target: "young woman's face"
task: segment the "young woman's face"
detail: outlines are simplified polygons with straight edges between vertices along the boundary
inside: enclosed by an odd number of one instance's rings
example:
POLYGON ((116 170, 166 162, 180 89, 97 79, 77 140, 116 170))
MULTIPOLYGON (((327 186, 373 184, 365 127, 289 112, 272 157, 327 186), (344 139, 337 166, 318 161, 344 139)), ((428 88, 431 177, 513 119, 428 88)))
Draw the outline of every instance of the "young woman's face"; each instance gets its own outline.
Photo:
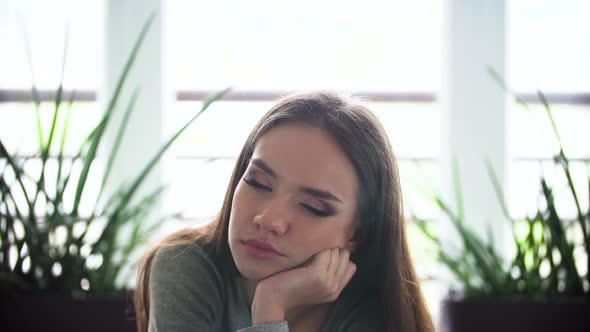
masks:
POLYGON ((271 275, 300 265, 318 252, 328 248, 346 248, 351 250, 353 246, 353 220, 357 203, 358 180, 353 166, 336 142, 321 129, 297 124, 289 124, 274 128, 261 137, 257 143, 251 160, 234 194, 229 227, 229 246, 238 269, 245 278, 256 280, 261 280, 271 275), (263 249, 266 245, 275 248, 270 250, 263 249))

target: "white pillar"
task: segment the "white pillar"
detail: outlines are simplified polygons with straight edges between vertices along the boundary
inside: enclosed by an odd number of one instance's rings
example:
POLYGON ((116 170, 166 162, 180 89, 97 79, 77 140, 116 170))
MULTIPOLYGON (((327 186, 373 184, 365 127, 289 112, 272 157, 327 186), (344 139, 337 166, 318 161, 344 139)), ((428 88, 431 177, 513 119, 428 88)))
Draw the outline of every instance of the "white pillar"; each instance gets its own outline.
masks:
POLYGON ((507 97, 500 85, 489 75, 487 67, 492 67, 502 76, 506 78, 507 30, 507 5, 505 0, 446 0, 444 7, 442 82, 439 99, 442 112, 441 121, 441 182, 443 194, 452 207, 457 207, 453 189, 453 159, 455 158, 460 169, 465 221, 481 235, 486 235, 487 225, 491 225, 495 237, 496 247, 503 252, 509 240, 506 233, 508 224, 504 218, 485 165, 485 160, 490 160, 504 188, 507 188, 506 177, 507 143, 507 97))
MULTIPOLYGON (((139 88, 140 92, 125 135, 121 141, 121 146, 107 184, 107 193, 111 193, 122 183, 130 183, 157 151, 163 141, 161 120, 164 106, 169 95, 165 87, 163 44, 163 5, 161 0, 105 0, 104 80, 103 88, 99 93, 99 100, 105 109, 114 91, 125 64, 144 25, 151 13, 157 13, 137 56, 120 98, 104 143, 101 155, 106 157, 114 145, 117 133, 115 129, 121 122, 125 110, 135 88, 139 88)), ((160 168, 156 167, 140 188, 139 197, 143 196, 160 185, 160 168)))

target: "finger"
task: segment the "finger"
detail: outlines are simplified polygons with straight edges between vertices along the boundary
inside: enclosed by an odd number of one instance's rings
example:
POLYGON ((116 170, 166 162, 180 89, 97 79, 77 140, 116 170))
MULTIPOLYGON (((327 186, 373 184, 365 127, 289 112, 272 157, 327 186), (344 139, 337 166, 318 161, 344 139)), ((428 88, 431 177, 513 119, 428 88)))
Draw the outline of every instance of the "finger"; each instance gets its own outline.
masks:
POLYGON ((331 249, 330 250, 330 262, 328 266, 327 267, 326 272, 332 275, 337 271, 339 260, 339 249, 337 248, 333 248, 331 249))
POLYGON ((335 301, 340 295, 343 290, 350 281, 356 271, 356 265, 349 261, 345 265, 346 267, 342 275, 338 277, 335 281, 334 287, 330 294, 328 298, 329 301, 335 301))
POLYGON ((331 253, 330 249, 325 249, 315 254, 312 262, 310 265, 310 267, 318 269, 318 271, 324 272, 329 265, 330 263, 330 259, 331 253))
POLYGON ((344 277, 345 272, 349 262, 350 255, 348 250, 344 249, 343 249, 340 254, 338 268, 336 272, 336 277, 337 275, 338 280, 344 277))

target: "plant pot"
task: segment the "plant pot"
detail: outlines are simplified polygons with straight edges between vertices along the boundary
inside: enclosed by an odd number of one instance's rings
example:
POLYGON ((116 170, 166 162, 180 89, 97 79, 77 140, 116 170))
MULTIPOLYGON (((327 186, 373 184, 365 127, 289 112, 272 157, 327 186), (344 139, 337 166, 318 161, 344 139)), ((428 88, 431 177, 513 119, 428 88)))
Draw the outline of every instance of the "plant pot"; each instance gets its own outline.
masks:
POLYGON ((83 299, 75 299, 65 295, 0 293, 0 330, 4 332, 21 331, 54 331, 67 332, 71 331, 106 332, 133 332, 137 330, 134 315, 132 295, 113 297, 90 297, 83 299))
POLYGON ((449 299, 442 302, 440 332, 471 332, 475 331, 482 332, 492 331, 513 332, 533 331, 537 332, 572 331, 588 331, 590 327, 590 298, 571 298, 544 300, 505 298, 487 298, 483 299, 467 299, 457 300, 449 299))

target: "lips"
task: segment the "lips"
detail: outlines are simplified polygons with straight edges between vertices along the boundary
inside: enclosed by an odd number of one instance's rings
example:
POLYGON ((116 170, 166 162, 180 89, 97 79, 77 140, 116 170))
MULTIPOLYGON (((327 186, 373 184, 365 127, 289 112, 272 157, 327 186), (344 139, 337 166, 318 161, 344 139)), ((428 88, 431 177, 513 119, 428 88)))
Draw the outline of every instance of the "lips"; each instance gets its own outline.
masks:
POLYGON ((271 244, 264 242, 256 240, 247 240, 245 241, 241 241, 246 251, 249 255, 257 258, 266 259, 271 259, 279 257, 284 255, 274 248, 271 244))
POLYGON ((276 252, 277 254, 281 254, 273 245, 262 241, 254 240, 248 240, 243 242, 250 244, 259 248, 268 250, 276 252))

